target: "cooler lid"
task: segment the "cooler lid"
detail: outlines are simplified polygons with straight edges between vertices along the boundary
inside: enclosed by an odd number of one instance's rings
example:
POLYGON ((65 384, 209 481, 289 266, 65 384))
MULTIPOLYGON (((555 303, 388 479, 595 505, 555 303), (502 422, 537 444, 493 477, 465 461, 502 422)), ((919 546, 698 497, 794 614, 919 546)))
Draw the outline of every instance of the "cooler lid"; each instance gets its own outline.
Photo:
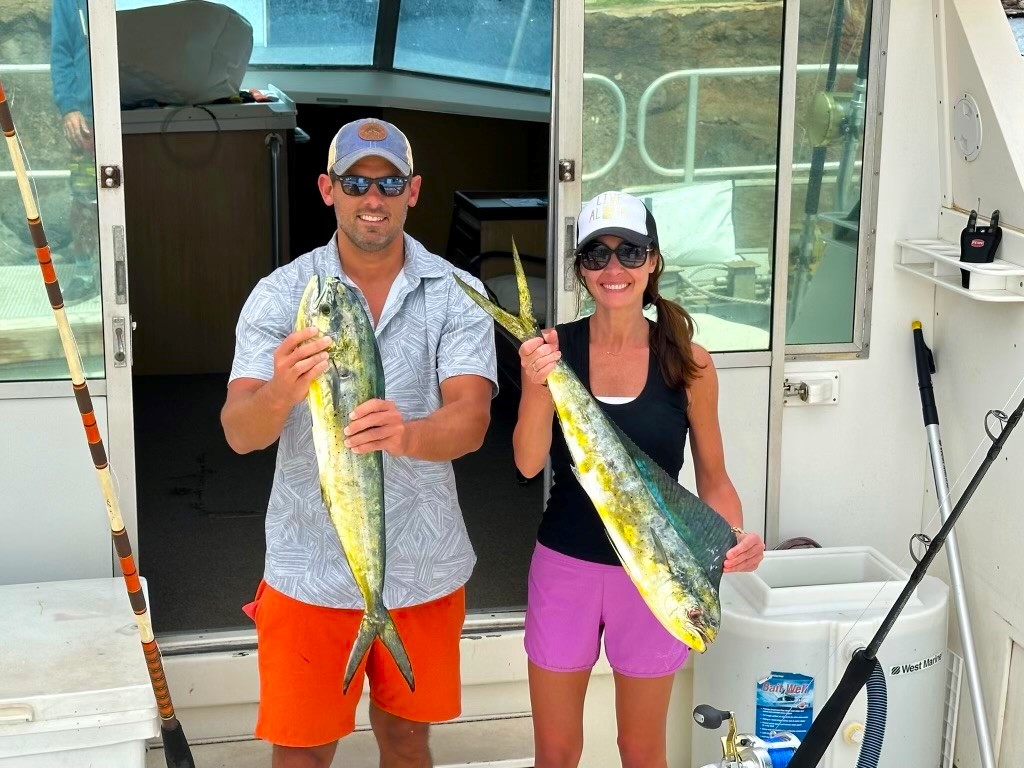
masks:
POLYGON ((0 726, 103 714, 152 709, 155 717, 156 707, 137 627, 122 578, 50 582, 0 586, 0 726))

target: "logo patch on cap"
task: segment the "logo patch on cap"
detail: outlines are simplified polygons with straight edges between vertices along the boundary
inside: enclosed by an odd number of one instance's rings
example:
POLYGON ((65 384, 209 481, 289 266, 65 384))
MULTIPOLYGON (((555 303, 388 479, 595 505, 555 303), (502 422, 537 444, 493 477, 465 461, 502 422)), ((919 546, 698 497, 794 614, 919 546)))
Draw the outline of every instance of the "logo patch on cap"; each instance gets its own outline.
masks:
POLYGON ((366 141, 382 141, 387 137, 388 133, 386 127, 377 122, 366 122, 358 130, 357 135, 362 139, 366 141))

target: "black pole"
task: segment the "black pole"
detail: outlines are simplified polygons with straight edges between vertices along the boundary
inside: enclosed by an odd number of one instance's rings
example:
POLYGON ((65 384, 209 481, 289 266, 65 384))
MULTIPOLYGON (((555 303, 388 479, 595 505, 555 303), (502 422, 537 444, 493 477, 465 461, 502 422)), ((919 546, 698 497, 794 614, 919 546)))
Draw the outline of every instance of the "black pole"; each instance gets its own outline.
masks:
POLYGON ((932 384, 931 376, 936 370, 932 353, 924 340, 921 324, 915 321, 913 325, 913 333, 916 368, 925 426, 937 425, 939 422, 932 384))
POLYGON ((839 684, 814 722, 789 764, 789 768, 816 768, 842 723, 845 716, 871 672, 878 649, 890 631, 914 591, 923 579, 925 573, 939 551, 1011 433, 1024 413, 1024 399, 1022 399, 993 443, 960 499, 918 563, 901 593, 866 648, 856 652, 839 684))

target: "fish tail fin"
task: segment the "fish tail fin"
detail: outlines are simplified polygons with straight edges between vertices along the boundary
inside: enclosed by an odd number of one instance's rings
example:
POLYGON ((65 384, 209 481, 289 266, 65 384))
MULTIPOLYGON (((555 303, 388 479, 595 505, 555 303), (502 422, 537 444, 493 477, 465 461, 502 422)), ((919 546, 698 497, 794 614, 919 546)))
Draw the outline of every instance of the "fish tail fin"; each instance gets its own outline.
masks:
POLYGON ((346 693, 364 657, 375 639, 379 636, 391 655, 411 690, 415 690, 411 663, 390 613, 382 606, 376 609, 367 610, 362 619, 346 668, 343 685, 343 694, 346 693))
POLYGON ((388 650, 411 691, 415 691, 415 682, 411 662, 390 613, 386 609, 382 609, 380 618, 381 622, 380 637, 383 643, 388 650))
POLYGON ((512 249, 518 291, 520 312, 518 317, 503 309, 465 282, 457 274, 452 276, 470 298, 506 330, 521 342, 538 335, 538 330, 533 316, 532 303, 527 282, 518 251, 513 240, 512 249))
POLYGON ((369 611, 363 617, 351 651, 346 668, 343 684, 343 694, 346 693, 363 659, 377 635, 376 629, 373 623, 369 611))

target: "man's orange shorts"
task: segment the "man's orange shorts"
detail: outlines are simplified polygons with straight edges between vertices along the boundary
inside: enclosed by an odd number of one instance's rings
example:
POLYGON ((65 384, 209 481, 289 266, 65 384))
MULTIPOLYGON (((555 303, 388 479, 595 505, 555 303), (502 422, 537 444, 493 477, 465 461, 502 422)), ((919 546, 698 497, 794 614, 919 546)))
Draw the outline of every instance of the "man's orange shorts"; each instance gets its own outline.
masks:
POLYGON ((355 730, 355 712, 366 675, 370 681, 370 700, 381 710, 417 722, 440 722, 457 717, 462 712, 459 644, 465 616, 465 588, 422 605, 390 610, 411 662, 415 681, 415 692, 411 692, 389 653, 378 638, 373 642, 345 696, 342 692, 344 672, 364 611, 320 607, 292 599, 261 581, 254 601, 242 609, 254 619, 257 627, 260 698, 256 737, 280 746, 305 747, 330 743, 355 730))

